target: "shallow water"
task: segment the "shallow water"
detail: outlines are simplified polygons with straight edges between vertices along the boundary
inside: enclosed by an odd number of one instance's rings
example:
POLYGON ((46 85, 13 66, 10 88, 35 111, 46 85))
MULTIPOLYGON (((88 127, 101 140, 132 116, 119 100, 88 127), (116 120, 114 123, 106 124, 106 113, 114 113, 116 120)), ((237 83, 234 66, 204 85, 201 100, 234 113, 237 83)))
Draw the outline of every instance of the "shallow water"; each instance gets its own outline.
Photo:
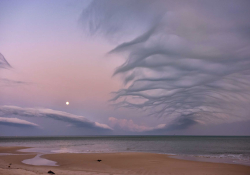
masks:
POLYGON ((43 158, 41 158, 42 154, 38 154, 38 155, 31 159, 26 159, 22 161, 22 163, 31 165, 42 166, 58 166, 57 163, 58 162, 53 161, 43 158))

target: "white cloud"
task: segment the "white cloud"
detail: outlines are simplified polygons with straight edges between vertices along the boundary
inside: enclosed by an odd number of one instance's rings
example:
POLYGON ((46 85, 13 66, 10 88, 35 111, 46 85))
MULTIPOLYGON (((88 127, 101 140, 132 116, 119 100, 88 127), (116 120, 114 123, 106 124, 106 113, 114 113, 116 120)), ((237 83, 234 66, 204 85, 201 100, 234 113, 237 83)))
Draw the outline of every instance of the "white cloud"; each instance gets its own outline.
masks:
POLYGON ((71 114, 66 112, 49 109, 41 108, 23 108, 16 106, 0 106, 0 116, 15 116, 34 117, 44 117, 62 121, 67 122, 75 126, 80 127, 84 127, 98 129, 113 130, 108 125, 99 123, 91 121, 86 118, 82 116, 71 114))
POLYGON ((0 125, 5 125, 19 127, 38 127, 38 125, 34 123, 26 121, 27 120, 23 120, 16 118, 10 118, 0 117, 0 125))

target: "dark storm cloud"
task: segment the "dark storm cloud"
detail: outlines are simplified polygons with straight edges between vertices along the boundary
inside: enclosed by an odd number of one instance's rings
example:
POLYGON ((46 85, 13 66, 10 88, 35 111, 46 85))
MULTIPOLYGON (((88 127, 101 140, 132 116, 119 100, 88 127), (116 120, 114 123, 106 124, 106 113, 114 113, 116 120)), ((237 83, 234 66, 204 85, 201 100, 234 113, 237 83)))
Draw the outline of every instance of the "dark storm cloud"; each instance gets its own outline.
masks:
POLYGON ((166 117, 168 125, 165 129, 178 129, 188 127, 198 123, 202 124, 231 122, 249 120, 250 86, 250 20, 249 1, 190 1, 140 0, 136 1, 132 0, 117 1, 113 0, 94 1, 82 13, 80 21, 84 28, 92 34, 100 34, 110 40, 118 40, 119 44, 109 53, 126 55, 126 62, 115 70, 115 75, 123 75, 126 86, 122 89, 115 93, 113 100, 123 107, 144 109, 148 111, 151 116, 166 117))
POLYGON ((61 111, 51 110, 53 109, 35 108, 23 108, 15 106, 0 106, 0 116, 6 116, 4 117, 10 116, 14 116, 33 117, 39 117, 50 118, 52 119, 66 122, 78 127, 83 127, 102 130, 112 130, 110 127, 105 124, 102 124, 97 122, 93 122, 89 120, 82 116, 75 115, 61 111))
POLYGON ((0 117, 0 125, 12 126, 17 127, 38 127, 38 125, 34 123, 29 122, 25 120, 23 120, 16 118, 10 118, 0 117))
POLYGON ((109 123, 114 129, 119 130, 134 132, 134 133, 138 132, 150 134, 155 133, 159 133, 162 131, 168 131, 183 130, 188 128, 194 125, 199 123, 199 120, 195 121, 197 120, 191 117, 193 116, 182 116, 181 118, 177 118, 177 119, 168 124, 160 124, 156 126, 152 127, 147 126, 143 125, 139 125, 135 123, 134 123, 132 119, 118 119, 113 117, 109 117, 109 123))
POLYGON ((183 116, 183 115, 180 117, 175 119, 175 120, 168 124, 163 127, 159 128, 154 128, 154 129, 150 131, 153 132, 158 132, 163 130, 165 131, 169 131, 182 130, 187 129, 192 126, 200 123, 198 122, 200 121, 196 121, 192 116, 183 116))

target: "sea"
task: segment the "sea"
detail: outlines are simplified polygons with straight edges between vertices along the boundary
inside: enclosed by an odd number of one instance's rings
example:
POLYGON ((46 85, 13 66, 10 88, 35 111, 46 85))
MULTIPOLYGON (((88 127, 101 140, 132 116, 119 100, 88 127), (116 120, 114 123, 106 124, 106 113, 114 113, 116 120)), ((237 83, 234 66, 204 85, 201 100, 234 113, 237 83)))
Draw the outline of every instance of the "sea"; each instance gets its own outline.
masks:
POLYGON ((162 154, 166 154, 174 158, 198 161, 213 162, 236 164, 240 164, 250 166, 250 136, 91 136, 75 137, 62 136, 58 137, 0 137, 0 146, 19 146, 32 147, 20 151, 31 152, 36 152, 40 155, 44 154, 65 153, 104 153, 127 152, 141 152, 162 154))

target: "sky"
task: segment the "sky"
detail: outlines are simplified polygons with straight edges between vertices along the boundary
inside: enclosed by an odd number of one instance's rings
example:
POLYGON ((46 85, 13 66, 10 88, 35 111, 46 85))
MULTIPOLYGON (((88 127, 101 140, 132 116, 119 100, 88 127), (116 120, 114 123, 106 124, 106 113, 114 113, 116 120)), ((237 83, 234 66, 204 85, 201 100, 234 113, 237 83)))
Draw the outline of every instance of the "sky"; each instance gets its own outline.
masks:
POLYGON ((241 0, 236 1, 226 0, 217 1, 211 0, 198 1, 192 0, 188 1, 180 0, 175 1, 159 0, 125 0, 121 1, 111 0, 53 0, 0 0, 0 136, 25 136, 90 135, 240 135, 250 135, 250 19, 250 2, 241 0))

